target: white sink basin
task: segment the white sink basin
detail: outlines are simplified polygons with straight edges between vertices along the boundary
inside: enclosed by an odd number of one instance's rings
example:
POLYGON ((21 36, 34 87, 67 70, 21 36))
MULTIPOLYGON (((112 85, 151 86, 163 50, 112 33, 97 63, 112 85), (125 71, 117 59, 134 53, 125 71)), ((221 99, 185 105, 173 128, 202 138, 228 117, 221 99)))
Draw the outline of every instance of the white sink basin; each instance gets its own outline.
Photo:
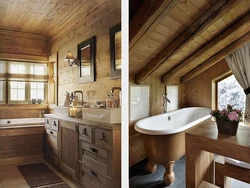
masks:
POLYGON ((69 110, 70 108, 69 107, 59 106, 55 106, 54 109, 54 114, 60 115, 69 116, 69 110))
POLYGON ((88 120, 89 120, 106 123, 111 123, 109 124, 116 123, 121 123, 121 108, 105 109, 107 108, 82 108, 82 118, 88 120))

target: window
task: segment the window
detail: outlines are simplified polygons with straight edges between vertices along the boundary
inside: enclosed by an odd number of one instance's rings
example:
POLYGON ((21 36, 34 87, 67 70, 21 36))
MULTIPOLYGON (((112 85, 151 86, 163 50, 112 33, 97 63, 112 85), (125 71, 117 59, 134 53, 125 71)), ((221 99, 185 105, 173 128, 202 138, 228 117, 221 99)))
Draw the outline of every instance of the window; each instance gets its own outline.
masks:
POLYGON ((25 99, 25 82, 10 82, 10 100, 13 101, 24 101, 25 99))
POLYGON ((47 64, 32 63, 26 62, 2 61, 0 61, 0 103, 7 103, 6 102, 13 104, 17 103, 20 104, 26 104, 31 103, 31 99, 42 99, 42 101, 47 102, 47 86, 48 88, 47 64), (5 83, 6 83, 8 87, 5 87, 5 83), (7 94, 7 96, 4 95, 7 94))
POLYGON ((44 93, 45 89, 44 85, 45 87, 44 83, 31 83, 31 87, 30 98, 33 99, 40 99, 44 100, 44 93))
POLYGON ((245 103, 246 97, 244 92, 240 85, 238 83, 233 74, 230 76, 218 82, 217 83, 217 106, 219 110, 226 108, 226 105, 229 104, 233 105, 233 107, 241 110, 244 111, 245 107, 245 103))

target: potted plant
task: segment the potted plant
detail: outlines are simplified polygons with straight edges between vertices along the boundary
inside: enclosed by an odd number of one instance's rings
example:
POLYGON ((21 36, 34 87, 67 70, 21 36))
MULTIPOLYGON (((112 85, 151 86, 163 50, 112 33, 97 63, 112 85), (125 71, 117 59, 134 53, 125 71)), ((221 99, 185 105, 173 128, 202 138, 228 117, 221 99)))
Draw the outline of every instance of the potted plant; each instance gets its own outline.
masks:
POLYGON ((238 126, 239 122, 242 121, 243 113, 241 110, 235 109, 234 110, 233 106, 228 104, 227 107, 227 109, 220 110, 216 109, 217 110, 212 110, 210 113, 211 116, 215 117, 217 125, 218 131, 219 133, 224 134, 231 135, 235 135, 237 134, 238 126))

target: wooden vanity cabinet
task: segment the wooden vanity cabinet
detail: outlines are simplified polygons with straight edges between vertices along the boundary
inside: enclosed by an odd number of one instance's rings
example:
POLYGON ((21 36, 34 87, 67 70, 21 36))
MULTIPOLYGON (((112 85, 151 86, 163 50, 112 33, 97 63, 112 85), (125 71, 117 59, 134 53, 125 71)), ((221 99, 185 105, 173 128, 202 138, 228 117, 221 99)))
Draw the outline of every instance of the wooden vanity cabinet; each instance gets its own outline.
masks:
POLYGON ((57 129, 53 128, 52 130, 52 126, 53 124, 55 128, 55 124, 58 128, 58 120, 54 119, 52 119, 46 118, 44 141, 44 156, 45 160, 57 166, 59 165, 58 156, 58 150, 59 152, 58 143, 58 134, 57 129))
POLYGON ((121 140, 120 129, 107 129, 93 126, 89 125, 81 125, 80 123, 79 128, 79 172, 82 185, 87 188, 89 187, 98 188, 117 188, 121 187, 121 140))
POLYGON ((59 121, 60 126, 59 129, 59 135, 60 133, 59 142, 59 165, 61 169, 75 179, 78 180, 78 126, 76 123, 68 121, 60 120, 59 121))

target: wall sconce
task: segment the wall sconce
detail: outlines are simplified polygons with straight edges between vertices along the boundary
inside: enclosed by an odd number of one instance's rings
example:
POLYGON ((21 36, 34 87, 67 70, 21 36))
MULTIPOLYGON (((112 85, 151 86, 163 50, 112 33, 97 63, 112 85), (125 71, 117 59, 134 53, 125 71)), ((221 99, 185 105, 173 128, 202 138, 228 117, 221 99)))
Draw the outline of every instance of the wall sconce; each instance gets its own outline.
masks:
POLYGON ((65 61, 68 61, 68 64, 71 68, 72 65, 76 66, 77 64, 77 59, 75 59, 73 55, 69 50, 66 54, 65 61))

